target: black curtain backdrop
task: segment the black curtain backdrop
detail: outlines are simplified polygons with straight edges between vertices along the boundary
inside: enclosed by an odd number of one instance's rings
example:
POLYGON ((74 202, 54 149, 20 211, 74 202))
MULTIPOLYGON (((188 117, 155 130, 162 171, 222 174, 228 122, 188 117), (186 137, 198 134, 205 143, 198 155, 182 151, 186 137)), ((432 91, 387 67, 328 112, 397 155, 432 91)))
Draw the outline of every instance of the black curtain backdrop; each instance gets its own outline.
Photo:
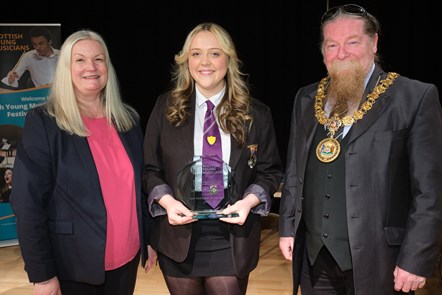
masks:
MULTIPOLYGON (((121 1, 116 5, 110 5, 108 0, 92 0, 61 3, 53 0, 44 2, 26 1, 9 1, 2 11, 0 23, 61 23, 62 40, 77 29, 88 28, 101 33, 107 42, 113 63, 116 69, 125 100, 139 111, 144 128, 157 96, 169 88, 170 72, 174 56, 180 49, 188 32, 197 24, 204 21, 217 22, 229 31, 233 38, 244 65, 243 71, 248 73, 253 95, 271 107, 275 124, 281 156, 285 161, 293 99, 300 87, 319 80, 326 74, 319 48, 319 21, 326 8, 347 3, 346 1, 308 0, 286 1, 282 0, 256 1, 227 0, 221 1, 121 1)), ((440 12, 427 0, 410 0, 392 1, 368 0, 352 2, 364 7, 380 20, 383 32, 380 37, 379 52, 382 58, 384 70, 397 72, 404 76, 436 84, 441 92, 442 86, 440 38, 442 29, 440 12)))

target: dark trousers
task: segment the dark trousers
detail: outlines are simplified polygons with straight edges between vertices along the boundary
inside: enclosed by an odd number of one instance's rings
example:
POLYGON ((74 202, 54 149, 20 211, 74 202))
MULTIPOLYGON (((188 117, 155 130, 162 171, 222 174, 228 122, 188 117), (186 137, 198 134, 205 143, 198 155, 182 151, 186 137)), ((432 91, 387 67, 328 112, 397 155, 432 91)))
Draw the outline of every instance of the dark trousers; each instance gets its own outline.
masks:
POLYGON ((302 295, 354 295, 353 271, 351 270, 342 271, 326 247, 323 247, 320 251, 313 265, 310 264, 307 254, 307 250, 305 250, 300 283, 301 291, 302 295))
POLYGON ((60 281, 61 289, 63 295, 132 295, 134 292, 137 274, 140 258, 140 252, 138 252, 134 259, 119 268, 105 272, 105 282, 99 285, 95 285, 74 281, 60 281))

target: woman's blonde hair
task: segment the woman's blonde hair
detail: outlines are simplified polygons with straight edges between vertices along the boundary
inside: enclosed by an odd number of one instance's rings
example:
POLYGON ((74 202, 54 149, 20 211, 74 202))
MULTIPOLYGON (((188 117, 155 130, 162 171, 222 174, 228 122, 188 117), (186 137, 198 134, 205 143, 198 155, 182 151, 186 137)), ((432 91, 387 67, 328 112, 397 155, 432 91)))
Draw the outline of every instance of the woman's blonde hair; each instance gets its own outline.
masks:
POLYGON ((100 96, 100 101, 104 109, 106 117, 109 123, 114 125, 118 132, 122 132, 130 130, 134 125, 138 121, 139 117, 135 109, 124 103, 123 103, 115 70, 111 62, 107 47, 103 39, 98 33, 88 30, 80 30, 70 35, 64 42, 61 48, 59 59, 56 69, 55 76, 51 88, 47 105, 47 109, 49 114, 55 117, 58 127, 70 134, 74 134, 83 137, 88 136, 88 131, 84 124, 81 116, 82 108, 77 102, 72 81, 71 70, 72 50, 74 45, 81 40, 95 40, 102 46, 105 56, 105 60, 108 70, 108 79, 106 85, 102 90, 100 96))
POLYGON ((245 78, 246 75, 240 71, 241 62, 238 57, 234 44, 231 37, 225 29, 214 23, 203 23, 196 26, 188 35, 181 51, 175 55, 175 60, 174 69, 172 73, 174 86, 171 93, 172 99, 167 112, 167 117, 170 123, 176 126, 180 125, 188 119, 190 98, 195 89, 195 83, 189 71, 188 64, 188 60, 190 52, 190 46, 193 39, 199 32, 206 31, 212 32, 220 44, 222 50, 229 57, 228 70, 225 78, 226 86, 226 92, 217 110, 217 115, 219 120, 220 126, 224 132, 231 134, 238 144, 243 145, 246 138, 247 123, 251 121, 252 117, 249 114, 250 93, 245 78))

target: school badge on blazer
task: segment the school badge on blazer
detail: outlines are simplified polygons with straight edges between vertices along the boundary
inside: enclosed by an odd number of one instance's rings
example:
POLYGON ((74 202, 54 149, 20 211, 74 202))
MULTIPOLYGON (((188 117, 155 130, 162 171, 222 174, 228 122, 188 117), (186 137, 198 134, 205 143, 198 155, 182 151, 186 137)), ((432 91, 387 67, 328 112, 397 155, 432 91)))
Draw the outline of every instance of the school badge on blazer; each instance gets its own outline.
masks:
POLYGON ((258 144, 251 144, 253 145, 248 145, 247 148, 248 148, 250 152, 250 156, 248 161, 248 165, 252 170, 256 164, 257 158, 257 156, 258 144))

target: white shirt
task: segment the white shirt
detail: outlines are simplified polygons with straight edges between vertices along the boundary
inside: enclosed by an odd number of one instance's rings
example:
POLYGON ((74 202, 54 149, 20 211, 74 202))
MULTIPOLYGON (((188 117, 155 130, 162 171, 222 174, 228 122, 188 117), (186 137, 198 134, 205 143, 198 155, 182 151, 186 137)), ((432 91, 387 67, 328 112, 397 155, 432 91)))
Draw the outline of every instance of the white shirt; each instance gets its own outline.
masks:
MULTIPOLYGON (((211 97, 207 98, 199 91, 196 85, 196 100, 195 113, 194 136, 194 156, 201 156, 203 147, 203 136, 204 121, 205 115, 207 108, 206 100, 209 99, 213 103, 215 107, 213 111, 215 112, 224 95, 225 91, 225 87, 218 93, 211 97)), ((230 156, 231 144, 230 134, 224 132, 220 127, 219 130, 221 135, 222 149, 223 160, 225 163, 229 163, 230 156)), ((218 118, 216 118, 217 122, 218 124, 218 118)))
POLYGON ((53 52, 49 57, 40 56, 35 49, 24 53, 23 57, 21 58, 14 71, 18 74, 19 78, 15 80, 12 84, 9 84, 7 76, 1 80, 2 82, 10 86, 14 87, 18 87, 18 81, 25 71, 29 71, 32 81, 36 87, 52 83, 54 77, 56 65, 58 61, 59 55, 60 50, 52 48, 53 52))

